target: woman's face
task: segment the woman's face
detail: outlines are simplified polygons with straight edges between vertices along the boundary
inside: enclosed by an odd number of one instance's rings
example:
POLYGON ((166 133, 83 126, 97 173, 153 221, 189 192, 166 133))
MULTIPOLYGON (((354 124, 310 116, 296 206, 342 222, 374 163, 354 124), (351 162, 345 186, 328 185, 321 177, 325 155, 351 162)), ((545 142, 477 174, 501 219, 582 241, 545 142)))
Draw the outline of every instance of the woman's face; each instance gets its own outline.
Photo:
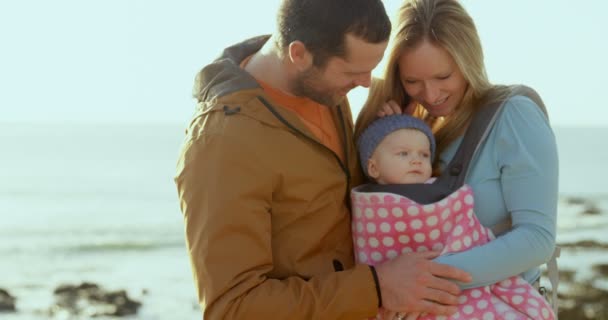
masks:
POLYGON ((403 86, 408 95, 415 101, 421 104, 428 111, 430 115, 437 117, 450 115, 462 101, 465 91, 467 87, 467 83, 460 70, 452 57, 446 50, 427 41, 424 41, 417 46, 404 52, 399 59, 398 64, 400 79, 403 86))

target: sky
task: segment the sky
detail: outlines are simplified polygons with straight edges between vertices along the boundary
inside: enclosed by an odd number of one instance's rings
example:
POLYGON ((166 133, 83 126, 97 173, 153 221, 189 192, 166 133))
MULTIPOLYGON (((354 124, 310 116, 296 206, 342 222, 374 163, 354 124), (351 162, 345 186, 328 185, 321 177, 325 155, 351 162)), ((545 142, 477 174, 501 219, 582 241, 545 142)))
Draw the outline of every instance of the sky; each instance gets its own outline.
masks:
MULTIPOLYGON (((198 70, 218 56, 224 47, 252 36, 273 32, 279 0, 246 1, 242 0, 207 1, 203 0, 103 0, 1 0, 0 8, 0 122, 105 123, 167 123, 186 124, 195 107, 191 92, 194 77, 198 70)), ((552 124, 558 126, 608 127, 608 104, 604 100, 608 74, 608 42, 603 40, 608 29, 608 2, 597 0, 570 1, 560 0, 461 0, 475 21, 484 47, 486 66, 491 82, 505 84, 522 83, 533 87, 540 93, 548 107, 552 124)), ((367 89, 357 89, 349 94, 355 115, 367 94, 367 89)), ((394 17, 401 2, 397 0, 384 0, 389 16, 394 17)), ((382 63, 374 72, 378 77, 381 73, 382 63)))

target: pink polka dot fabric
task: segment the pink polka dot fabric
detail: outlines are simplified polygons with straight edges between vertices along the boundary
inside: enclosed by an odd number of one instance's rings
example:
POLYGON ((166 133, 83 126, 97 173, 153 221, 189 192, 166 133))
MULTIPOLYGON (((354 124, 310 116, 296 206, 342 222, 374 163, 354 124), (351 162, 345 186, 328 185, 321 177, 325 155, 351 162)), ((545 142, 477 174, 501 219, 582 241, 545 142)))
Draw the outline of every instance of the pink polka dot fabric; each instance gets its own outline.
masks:
MULTIPOLYGON (((464 251, 472 247, 482 245, 492 240, 493 236, 490 230, 481 225, 473 211, 474 201, 472 190, 469 186, 465 185, 441 201, 426 205, 419 204, 407 198, 396 194, 376 192, 357 192, 358 187, 352 190, 351 197, 353 208, 353 237, 357 262, 373 265, 392 259, 403 253, 428 251, 433 250, 445 253, 464 251)), ((450 317, 429 315, 421 316, 417 319, 430 320, 464 319, 475 320, 494 320, 502 319, 511 320, 536 319, 551 320, 555 319, 552 309, 545 299, 528 283, 520 277, 512 277, 493 285, 465 290, 461 293, 459 311, 450 317)))

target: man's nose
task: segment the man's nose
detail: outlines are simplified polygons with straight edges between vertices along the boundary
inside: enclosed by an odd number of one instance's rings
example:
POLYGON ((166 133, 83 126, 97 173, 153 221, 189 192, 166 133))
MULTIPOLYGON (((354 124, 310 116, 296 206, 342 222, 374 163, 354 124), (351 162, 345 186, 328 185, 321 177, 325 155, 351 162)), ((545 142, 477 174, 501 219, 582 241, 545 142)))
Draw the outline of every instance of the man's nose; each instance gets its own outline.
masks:
POLYGON ((355 80, 355 85, 357 86, 361 86, 367 88, 369 88, 371 84, 371 72, 367 72, 358 76, 355 80))

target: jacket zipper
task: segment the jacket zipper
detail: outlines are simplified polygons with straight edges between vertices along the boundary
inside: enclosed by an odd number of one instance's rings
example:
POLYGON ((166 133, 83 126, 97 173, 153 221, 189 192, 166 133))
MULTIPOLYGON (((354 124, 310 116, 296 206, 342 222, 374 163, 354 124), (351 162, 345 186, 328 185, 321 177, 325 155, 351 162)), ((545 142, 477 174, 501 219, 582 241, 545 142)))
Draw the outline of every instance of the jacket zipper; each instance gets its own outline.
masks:
MULTIPOLYGON (((346 195, 350 194, 348 193, 351 177, 348 169, 335 152, 328 147, 316 140, 311 137, 295 127, 281 116, 267 100, 261 96, 256 96, 270 112, 282 123, 292 130, 309 140, 327 150, 331 152, 334 157, 337 161, 346 176, 347 180, 347 185, 346 187, 347 191, 346 195)), ((346 131, 344 126, 342 113, 339 108, 339 114, 341 126, 343 130, 344 138, 345 162, 348 163, 346 151, 347 150, 346 141, 346 131)))

